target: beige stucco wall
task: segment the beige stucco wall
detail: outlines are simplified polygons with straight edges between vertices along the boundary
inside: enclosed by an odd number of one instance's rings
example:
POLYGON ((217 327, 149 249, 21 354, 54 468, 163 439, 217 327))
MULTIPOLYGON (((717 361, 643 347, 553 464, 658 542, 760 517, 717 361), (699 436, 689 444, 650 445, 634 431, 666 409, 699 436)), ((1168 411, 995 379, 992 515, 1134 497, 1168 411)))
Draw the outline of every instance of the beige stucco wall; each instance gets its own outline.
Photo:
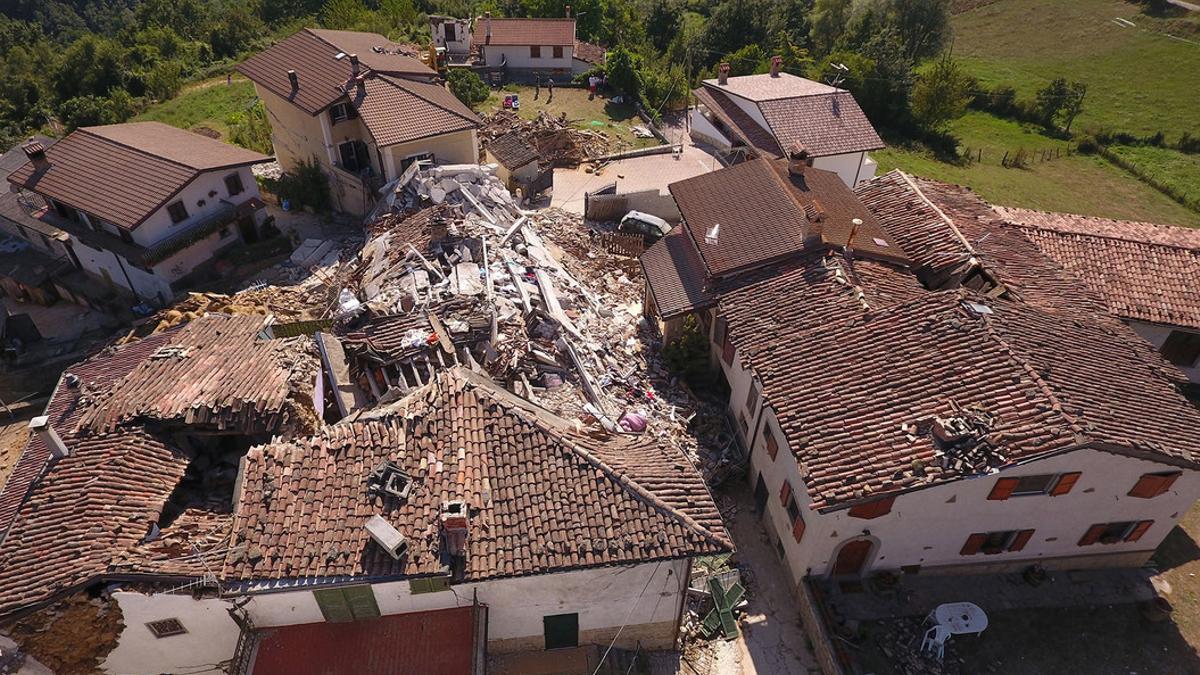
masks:
POLYGON ((470 129, 421 139, 411 142, 383 147, 384 162, 387 166, 385 174, 389 180, 395 179, 401 172, 402 161, 406 158, 427 153, 433 153, 436 164, 477 164, 479 159, 476 129, 470 129))
MULTIPOLYGON (((1170 334, 1174 329, 1186 332, 1197 332, 1182 328, 1134 321, 1129 321, 1129 326, 1139 335, 1153 345, 1156 349, 1160 350, 1170 334)), ((1178 366, 1188 377, 1193 382, 1200 382, 1200 361, 1190 367, 1178 366)))
POLYGON ((507 67, 517 69, 560 70, 571 70, 573 65, 573 46, 562 45, 562 58, 553 58, 554 46, 541 46, 541 57, 535 58, 530 56, 531 51, 530 46, 506 46, 490 45, 481 47, 487 65, 491 67, 499 66, 507 58, 507 67))

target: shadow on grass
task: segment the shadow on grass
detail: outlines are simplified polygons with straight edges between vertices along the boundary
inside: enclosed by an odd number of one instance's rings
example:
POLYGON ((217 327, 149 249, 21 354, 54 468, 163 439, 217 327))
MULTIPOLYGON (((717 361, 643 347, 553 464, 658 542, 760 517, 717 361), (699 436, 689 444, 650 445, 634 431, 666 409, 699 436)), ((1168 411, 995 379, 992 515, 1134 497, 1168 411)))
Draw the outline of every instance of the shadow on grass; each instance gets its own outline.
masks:
POLYGON ((1167 536, 1155 552, 1152 558, 1154 565, 1160 570, 1165 571, 1185 564, 1200 559, 1200 547, 1182 527, 1176 526, 1167 536))

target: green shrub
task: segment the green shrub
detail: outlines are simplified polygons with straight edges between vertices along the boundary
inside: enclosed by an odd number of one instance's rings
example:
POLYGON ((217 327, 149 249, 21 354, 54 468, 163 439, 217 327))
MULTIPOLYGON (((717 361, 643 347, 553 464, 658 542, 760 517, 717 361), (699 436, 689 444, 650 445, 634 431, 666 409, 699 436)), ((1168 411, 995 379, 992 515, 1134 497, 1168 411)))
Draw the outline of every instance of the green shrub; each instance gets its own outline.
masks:
POLYGON ((263 187, 278 197, 281 201, 288 200, 291 209, 310 207, 319 212, 328 211, 331 207, 331 198, 328 180, 315 157, 312 160, 300 163, 295 171, 281 175, 278 179, 263 179, 263 187))
POLYGON ((708 341, 694 313, 685 318, 680 336, 664 346, 662 352, 664 363, 670 371, 687 381, 689 385, 696 387, 708 384, 713 379, 708 358, 709 352, 708 341))
POLYGON ((489 88, 475 72, 464 68, 457 68, 449 70, 448 79, 451 92, 466 105, 471 106, 486 101, 490 94, 489 88))

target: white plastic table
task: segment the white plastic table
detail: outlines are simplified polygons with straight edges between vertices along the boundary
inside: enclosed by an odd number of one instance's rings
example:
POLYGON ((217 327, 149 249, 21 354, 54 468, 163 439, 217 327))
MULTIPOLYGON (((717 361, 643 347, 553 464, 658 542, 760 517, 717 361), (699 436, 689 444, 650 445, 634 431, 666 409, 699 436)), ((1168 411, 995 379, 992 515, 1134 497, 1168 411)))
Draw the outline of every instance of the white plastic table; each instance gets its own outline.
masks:
POLYGON ((967 602, 941 604, 934 610, 934 617, 936 622, 949 628, 952 634, 980 634, 988 627, 988 620, 984 611, 975 604, 967 602))

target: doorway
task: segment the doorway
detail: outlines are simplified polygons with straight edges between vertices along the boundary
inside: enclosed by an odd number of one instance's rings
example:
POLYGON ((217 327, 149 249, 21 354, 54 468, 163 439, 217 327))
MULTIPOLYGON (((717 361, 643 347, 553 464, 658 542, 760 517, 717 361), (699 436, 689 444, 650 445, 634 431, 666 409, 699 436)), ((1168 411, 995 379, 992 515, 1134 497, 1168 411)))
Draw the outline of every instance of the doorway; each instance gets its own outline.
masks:
POLYGON ((856 539, 843 544, 838 553, 832 571, 832 576, 860 576, 873 547, 872 541, 868 539, 856 539))
POLYGON ((761 472, 760 472, 757 479, 754 492, 754 506, 756 514, 760 516, 764 513, 769 495, 768 490, 761 472))

